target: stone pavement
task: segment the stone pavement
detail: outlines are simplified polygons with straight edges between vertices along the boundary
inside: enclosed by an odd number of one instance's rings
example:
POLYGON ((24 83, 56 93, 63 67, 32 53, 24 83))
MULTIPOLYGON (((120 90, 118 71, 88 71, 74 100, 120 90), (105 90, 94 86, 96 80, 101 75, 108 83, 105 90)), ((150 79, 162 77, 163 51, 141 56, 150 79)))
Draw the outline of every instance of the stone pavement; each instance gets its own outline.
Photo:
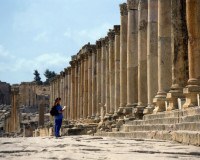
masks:
POLYGON ((180 144, 179 143, 156 140, 129 139, 122 138, 118 138, 86 136, 68 136, 57 139, 53 137, 41 137, 19 138, 0 138, 0 159, 4 160, 6 159, 13 160, 17 158, 19 160, 32 160, 36 159, 39 160, 48 159, 71 160, 134 160, 149 160, 178 159, 182 159, 186 160, 190 159, 194 160, 200 158, 200 149, 199 147, 180 144))

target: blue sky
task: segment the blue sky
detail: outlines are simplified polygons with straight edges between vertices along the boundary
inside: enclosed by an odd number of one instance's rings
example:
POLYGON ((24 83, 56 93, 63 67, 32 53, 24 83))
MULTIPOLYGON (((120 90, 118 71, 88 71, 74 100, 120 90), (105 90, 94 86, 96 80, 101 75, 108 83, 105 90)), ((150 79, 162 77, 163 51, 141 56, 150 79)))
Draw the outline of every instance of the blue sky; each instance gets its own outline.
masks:
POLYGON ((39 72, 43 81, 45 80, 43 74, 46 69, 57 72, 58 73, 68 66, 72 55, 76 54, 83 45, 89 42, 94 44, 97 39, 105 36, 110 28, 113 28, 113 25, 120 23, 120 15, 119 4, 127 1, 125 0, 0 0, 0 77, 0 81, 8 82, 12 84, 16 83, 32 81, 34 77, 33 73, 36 68, 39 72))

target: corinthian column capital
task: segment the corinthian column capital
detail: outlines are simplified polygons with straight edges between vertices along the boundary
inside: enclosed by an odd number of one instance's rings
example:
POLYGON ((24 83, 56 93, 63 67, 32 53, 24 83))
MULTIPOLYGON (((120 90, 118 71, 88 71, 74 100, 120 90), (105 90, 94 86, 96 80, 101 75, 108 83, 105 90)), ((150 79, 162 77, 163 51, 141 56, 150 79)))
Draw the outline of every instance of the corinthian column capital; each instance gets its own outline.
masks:
POLYGON ((120 33, 120 25, 114 25, 114 29, 115 35, 119 35, 120 33))
POLYGON ((98 40, 96 42, 96 49, 101 49, 101 42, 102 41, 98 40))
POLYGON ((127 0, 127 9, 130 10, 134 10, 138 9, 139 0, 127 0))
POLYGON ((125 3, 121 4, 120 5, 120 12, 121 16, 128 15, 127 6, 127 4, 125 3))
POLYGON ((113 42, 115 37, 115 32, 112 30, 111 29, 108 33, 109 42, 113 42))

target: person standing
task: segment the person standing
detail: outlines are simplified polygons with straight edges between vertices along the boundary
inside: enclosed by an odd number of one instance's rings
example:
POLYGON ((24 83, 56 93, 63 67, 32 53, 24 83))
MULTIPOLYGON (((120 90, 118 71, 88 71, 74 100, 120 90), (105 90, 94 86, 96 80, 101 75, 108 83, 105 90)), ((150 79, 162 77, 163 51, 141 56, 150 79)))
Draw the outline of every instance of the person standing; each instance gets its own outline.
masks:
POLYGON ((62 137, 60 135, 60 129, 62 124, 63 116, 62 111, 63 113, 65 106, 63 109, 61 105, 60 106, 61 98, 59 97, 55 99, 54 107, 56 107, 56 109, 58 112, 58 114, 54 116, 55 122, 55 129, 54 133, 56 134, 54 134, 56 138, 58 137, 62 137))

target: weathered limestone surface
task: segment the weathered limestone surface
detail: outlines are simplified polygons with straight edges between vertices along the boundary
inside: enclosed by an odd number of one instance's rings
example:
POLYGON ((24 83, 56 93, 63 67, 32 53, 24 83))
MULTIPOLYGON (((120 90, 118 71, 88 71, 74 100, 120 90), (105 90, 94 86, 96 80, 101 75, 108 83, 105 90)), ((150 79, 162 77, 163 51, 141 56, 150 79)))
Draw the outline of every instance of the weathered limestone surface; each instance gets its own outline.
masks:
POLYGON ((138 19, 138 27, 139 25, 138 32, 138 104, 136 112, 136 116, 139 118, 142 118, 144 109, 147 104, 147 30, 148 12, 148 0, 141 0, 139 1, 138 12, 139 12, 138 19))
POLYGON ((112 29, 109 33, 108 31, 109 45, 109 78, 110 76, 109 81, 109 85, 110 89, 109 87, 110 93, 110 109, 109 114, 114 114, 115 102, 114 104, 115 100, 115 61, 113 60, 115 60, 114 56, 115 58, 114 42, 115 34, 113 30, 112 29))
POLYGON ((106 101, 105 105, 106 109, 106 117, 108 116, 110 109, 110 89, 109 85, 110 83, 109 78, 110 80, 109 69, 109 45, 108 41, 109 43, 108 37, 105 38, 106 48, 106 82, 105 80, 106 86, 106 101))
POLYGON ((61 138, 57 139, 50 137, 41 137, 19 138, 2 138, 0 142, 0 156, 4 159, 13 159, 13 157, 16 157, 16 151, 18 159, 55 159, 56 156, 59 159, 72 159, 76 160, 85 159, 115 159, 126 160, 130 159, 149 160, 158 160, 163 159, 172 160, 177 159, 183 160, 187 159, 198 160, 200 152, 199 147, 186 145, 164 141, 158 140, 146 140, 138 139, 116 138, 105 137, 79 136, 66 136, 61 138))
POLYGON ((140 1, 136 0, 128 0, 127 3, 128 13, 127 36, 127 106, 126 104, 127 109, 124 113, 128 114, 132 113, 132 108, 137 106, 138 98, 138 54, 138 2, 140 1))
POLYGON ((158 0, 158 92, 153 101, 155 105, 154 113, 162 111, 166 110, 165 109, 165 105, 166 95, 169 90, 170 90, 172 73, 171 75, 171 1, 162 0, 158 0))
POLYGON ((114 104, 115 108, 114 112, 117 113, 118 109, 120 106, 120 97, 119 99, 120 95, 120 25, 116 25, 114 26, 115 38, 115 59, 114 57, 115 63, 115 94, 114 98, 115 102, 114 104))
POLYGON ((158 82, 156 81, 158 78, 158 73, 157 75, 158 67, 158 1, 156 0, 148 0, 148 16, 147 35, 147 91, 148 105, 146 109, 145 109, 143 113, 145 114, 149 114, 153 112, 154 105, 153 104, 153 99, 156 95, 158 88, 158 82))
POLYGON ((11 88, 10 84, 9 84, 5 82, 1 82, 0 80, 0 104, 5 104, 10 105, 11 103, 11 88))
POLYGON ((128 19, 127 4, 125 3, 123 4, 121 4, 120 7, 121 18, 120 33, 121 37, 120 35, 120 108, 122 108, 126 107, 127 101, 127 29, 128 19))
POLYGON ((200 93, 200 72, 199 65, 198 65, 200 61, 200 32, 199 28, 200 22, 200 1, 196 0, 187 0, 186 3, 186 14, 188 33, 189 38, 188 41, 188 49, 189 69, 189 77, 188 84, 184 90, 185 91, 183 91, 186 97, 186 102, 183 107, 184 108, 192 107, 197 105, 197 97, 196 99, 197 93, 200 93))
POLYGON ((100 116, 101 114, 101 118, 102 120, 104 116, 103 115, 105 110, 105 106, 104 106, 106 103, 106 82, 105 84, 106 80, 106 52, 107 54, 106 49, 106 41, 104 37, 102 40, 101 38, 101 111, 100 116))
POLYGON ((97 81, 96 66, 96 60, 97 56, 96 51, 95 49, 92 49, 92 117, 94 118, 96 116, 97 108, 98 104, 97 106, 97 97, 96 99, 97 93, 97 81))
POLYGON ((88 64, 88 55, 86 52, 84 55, 84 89, 83 104, 83 118, 87 118, 88 108, 87 109, 88 103, 88 68, 87 70, 88 64))
POLYGON ((96 44, 97 54, 96 52, 97 56, 97 65, 96 63, 97 67, 97 107, 96 105, 97 109, 96 117, 99 117, 100 113, 101 101, 101 95, 102 97, 101 92, 101 41, 97 41, 96 44))
POLYGON ((70 102, 70 118, 72 119, 76 118, 74 116, 74 112, 75 98, 75 61, 70 61, 71 67, 71 95, 70 99, 71 97, 70 102))
POLYGON ((169 105, 167 109, 168 110, 178 109, 178 105, 177 98, 183 98, 183 87, 185 86, 188 79, 188 75, 187 68, 188 70, 187 52, 188 50, 187 45, 187 41, 188 37, 187 36, 186 15, 186 1, 180 0, 176 0, 172 1, 172 33, 171 37, 172 55, 172 83, 171 90, 167 94, 167 98, 169 102, 169 105))
POLYGON ((88 53, 88 118, 91 118, 92 114, 92 53, 90 50, 88 53))

